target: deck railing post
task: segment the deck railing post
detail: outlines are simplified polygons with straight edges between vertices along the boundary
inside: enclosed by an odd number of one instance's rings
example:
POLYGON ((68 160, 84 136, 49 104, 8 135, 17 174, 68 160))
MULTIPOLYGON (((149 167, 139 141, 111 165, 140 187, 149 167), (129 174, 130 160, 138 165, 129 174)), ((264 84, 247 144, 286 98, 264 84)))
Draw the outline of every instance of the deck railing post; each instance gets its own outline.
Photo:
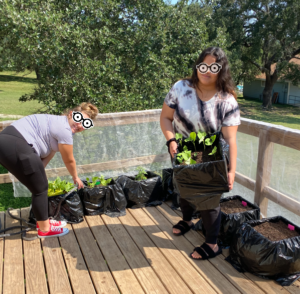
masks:
POLYGON ((269 140, 268 130, 261 129, 259 135, 258 155, 257 162, 257 169, 256 180, 255 191, 254 202, 259 206, 261 210, 261 214, 263 217, 267 217, 268 199, 263 195, 263 191, 265 187, 269 185, 271 177, 272 162, 274 143, 269 140))

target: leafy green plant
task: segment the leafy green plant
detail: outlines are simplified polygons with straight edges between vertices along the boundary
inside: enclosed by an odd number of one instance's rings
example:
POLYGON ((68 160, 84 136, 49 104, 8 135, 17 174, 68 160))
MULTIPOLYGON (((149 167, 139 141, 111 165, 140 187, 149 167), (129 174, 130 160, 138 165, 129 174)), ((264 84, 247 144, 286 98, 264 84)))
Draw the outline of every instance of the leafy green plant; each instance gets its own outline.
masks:
POLYGON ((201 144, 202 141, 203 143, 204 149, 205 151, 205 145, 204 140, 207 134, 205 133, 207 132, 204 132, 198 131, 197 135, 199 139, 198 143, 201 144))
POLYGON ((55 196, 64 194, 68 192, 74 188, 74 184, 71 183, 64 180, 62 180, 58 177, 53 181, 48 181, 48 196, 55 196))
POLYGON ((209 138, 205 139, 205 143, 207 146, 211 146, 215 141, 216 139, 216 135, 214 135, 209 138))
POLYGON ((183 162, 188 165, 195 164, 196 164, 196 161, 191 158, 191 150, 188 150, 187 146, 184 146, 183 148, 183 152, 177 154, 177 158, 176 156, 178 162, 181 163, 183 162))
POLYGON ((182 144, 183 135, 178 133, 176 133, 175 136, 176 140, 178 141, 181 146, 182 144))
POLYGON ((214 155, 215 156, 215 160, 216 158, 217 146, 215 146, 212 151, 212 152, 207 155, 214 155))
POLYGON ((91 180, 91 182, 89 178, 86 178, 86 182, 87 180, 88 187, 92 188, 98 185, 105 186, 106 186, 111 182, 112 178, 105 180, 103 175, 99 176, 101 177, 92 177, 91 180))
POLYGON ((139 181, 144 180, 148 179, 147 178, 146 176, 147 174, 143 167, 137 167, 138 174, 136 175, 135 180, 139 181))
POLYGON ((195 132, 191 132, 188 138, 184 140, 186 141, 184 142, 192 142, 194 146, 196 152, 196 144, 195 146, 196 138, 197 136, 195 132))

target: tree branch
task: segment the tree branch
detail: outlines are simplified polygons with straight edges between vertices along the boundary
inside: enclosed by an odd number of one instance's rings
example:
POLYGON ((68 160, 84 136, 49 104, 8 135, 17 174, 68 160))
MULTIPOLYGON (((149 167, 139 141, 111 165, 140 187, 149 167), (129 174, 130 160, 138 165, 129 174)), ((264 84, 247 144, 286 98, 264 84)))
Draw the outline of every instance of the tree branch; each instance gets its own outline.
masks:
POLYGON ((270 71, 266 68, 262 66, 261 66, 257 63, 249 59, 248 59, 250 63, 251 63, 256 66, 260 71, 264 73, 265 72, 270 73, 270 71))

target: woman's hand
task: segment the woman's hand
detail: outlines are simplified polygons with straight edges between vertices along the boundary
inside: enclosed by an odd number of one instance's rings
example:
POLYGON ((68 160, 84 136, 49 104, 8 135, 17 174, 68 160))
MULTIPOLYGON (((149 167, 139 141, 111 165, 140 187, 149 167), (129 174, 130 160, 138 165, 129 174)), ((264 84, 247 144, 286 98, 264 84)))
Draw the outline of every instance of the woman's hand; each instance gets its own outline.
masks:
POLYGON ((177 150, 178 146, 176 141, 172 141, 171 143, 170 141, 169 147, 169 151, 173 159, 175 153, 177 153, 177 150))
POLYGON ((233 172, 228 172, 228 182, 229 190, 232 190, 233 188, 234 181, 235 177, 235 173, 233 172))
POLYGON ((79 178, 80 177, 77 177, 73 178, 73 179, 75 186, 77 184, 78 189, 84 188, 84 184, 83 183, 79 178))

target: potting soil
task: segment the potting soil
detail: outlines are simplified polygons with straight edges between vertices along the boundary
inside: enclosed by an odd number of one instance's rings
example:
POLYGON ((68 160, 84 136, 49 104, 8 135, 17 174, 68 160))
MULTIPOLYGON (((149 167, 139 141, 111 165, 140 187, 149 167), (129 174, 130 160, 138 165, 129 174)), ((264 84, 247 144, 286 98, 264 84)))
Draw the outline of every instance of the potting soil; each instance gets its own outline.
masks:
POLYGON ((253 207, 247 206, 249 205, 245 206, 242 205, 242 201, 238 199, 234 199, 232 200, 220 203, 221 211, 227 214, 238 213, 247 211, 252 210, 253 210, 253 207))
POLYGON ((279 240, 295 237, 297 236, 300 237, 298 232, 294 230, 290 230, 287 225, 287 224, 280 220, 280 221, 274 223, 272 222, 265 222, 261 224, 254 227, 257 232, 258 232, 267 238, 272 241, 281 241, 279 240))
MULTIPOLYGON (((219 149, 215 155, 209 155, 207 154, 211 153, 213 148, 211 146, 207 146, 206 145, 205 150, 197 150, 196 152, 192 152, 191 154, 191 158, 196 161, 197 165, 199 163, 215 161, 220 160, 222 160, 222 156, 219 151, 219 149)), ((185 165, 187 164, 183 161, 182 163, 177 163, 180 165, 185 165)))

